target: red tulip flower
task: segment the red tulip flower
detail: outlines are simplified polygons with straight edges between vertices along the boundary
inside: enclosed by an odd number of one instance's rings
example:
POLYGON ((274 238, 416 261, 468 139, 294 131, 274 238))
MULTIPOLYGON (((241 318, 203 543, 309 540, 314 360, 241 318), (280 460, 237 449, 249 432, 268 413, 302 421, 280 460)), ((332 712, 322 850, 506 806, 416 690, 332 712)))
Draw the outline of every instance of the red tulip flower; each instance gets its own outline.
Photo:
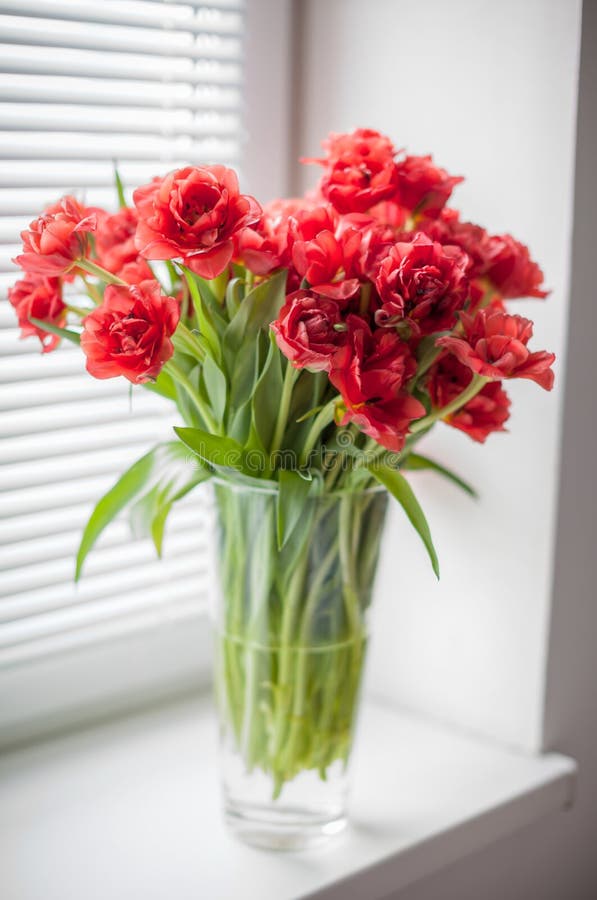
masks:
POLYGON ((57 203, 47 208, 43 214, 30 223, 29 228, 21 233, 23 244, 23 253, 13 261, 27 272, 34 275, 56 277, 69 273, 74 269, 76 260, 84 258, 89 253, 89 235, 96 229, 97 217, 94 211, 87 209, 71 196, 66 196, 57 203))
POLYGON ((39 337, 42 347, 42 352, 46 353, 55 349, 61 341, 59 337, 44 330, 31 322, 31 317, 62 328, 66 322, 66 307, 62 299, 60 280, 56 278, 51 278, 33 275, 28 275, 23 279, 19 280, 8 292, 8 299, 14 308, 18 318, 22 338, 35 335, 39 337))
POLYGON ((139 217, 135 240, 138 252, 147 259, 182 259, 196 274, 209 279, 216 277, 224 271, 233 256, 233 238, 240 230, 257 222, 261 215, 261 208, 254 198, 240 193, 236 174, 232 170, 220 165, 195 167, 190 166, 174 172, 162 179, 158 178, 135 191, 133 197, 139 217))
MULTIPOLYGON (((509 417, 510 401, 500 381, 491 381, 483 386, 482 390, 457 411, 443 419, 447 424, 464 432, 477 442, 483 443, 491 433, 505 430, 504 425, 509 417)), ((430 372, 428 382, 429 391, 434 407, 441 409, 456 399, 471 383, 473 376, 471 369, 460 363, 456 357, 444 354, 430 372)))
POLYGON ((509 314, 489 308, 480 310, 473 316, 462 312, 461 317, 465 337, 445 336, 437 340, 436 345, 449 351, 463 364, 475 373, 493 380, 505 378, 526 378, 534 381, 546 390, 551 390, 555 378, 551 368, 556 356, 545 351, 529 352, 527 345, 533 333, 532 321, 518 315, 509 314))
POLYGON ((155 380, 164 365, 173 354, 174 349, 170 339, 177 326, 181 309, 175 298, 162 296, 159 283, 152 279, 128 287, 109 285, 105 291, 103 303, 83 319, 84 330, 81 336, 81 346, 87 358, 87 369, 90 374, 99 379, 123 376, 133 383, 140 383, 155 380))

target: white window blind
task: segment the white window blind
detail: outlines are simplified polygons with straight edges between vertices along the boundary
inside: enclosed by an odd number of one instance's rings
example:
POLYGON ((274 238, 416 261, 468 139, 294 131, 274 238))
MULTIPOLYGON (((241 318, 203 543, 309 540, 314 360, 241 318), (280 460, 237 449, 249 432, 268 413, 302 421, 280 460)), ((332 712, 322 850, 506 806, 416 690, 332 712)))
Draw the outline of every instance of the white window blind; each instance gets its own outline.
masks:
POLYGON ((132 187, 186 163, 223 162, 239 168, 242 135, 240 113, 243 94, 242 49, 245 16, 241 2, 211 0, 207 4, 153 0, 0 0, 0 473, 0 669, 132 631, 201 615, 207 544, 200 503, 192 497, 173 513, 166 534, 164 560, 158 562, 149 541, 132 541, 126 519, 112 524, 88 559, 82 583, 73 585, 74 557, 81 530, 95 502, 125 468, 159 440, 170 438, 176 411, 152 393, 136 387, 131 396, 124 380, 95 381, 85 373, 81 352, 70 344, 42 357, 37 339, 19 340, 14 312, 6 300, 6 290, 19 275, 10 261, 19 251, 19 233, 43 207, 69 191, 91 205, 115 208, 113 161, 117 161, 125 185, 132 187))

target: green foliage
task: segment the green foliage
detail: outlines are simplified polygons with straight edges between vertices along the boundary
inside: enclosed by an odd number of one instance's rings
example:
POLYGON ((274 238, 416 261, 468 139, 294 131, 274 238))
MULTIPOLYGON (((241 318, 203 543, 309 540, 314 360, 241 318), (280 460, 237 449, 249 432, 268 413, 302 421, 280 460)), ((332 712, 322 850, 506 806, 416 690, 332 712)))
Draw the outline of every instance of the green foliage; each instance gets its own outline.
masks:
POLYGON ((217 363, 221 363, 221 354, 220 339, 214 318, 213 309, 217 303, 206 282, 202 280, 201 291, 199 285, 199 279, 188 269, 183 267, 187 281, 195 313, 197 317, 200 331, 212 356, 217 363))
POLYGON ((398 470, 383 463, 373 463, 369 464, 368 469, 378 482, 385 486, 395 499, 399 502, 411 523, 421 538, 429 556, 434 572, 439 579, 439 564, 427 520, 409 483, 398 470))
POLYGON ((80 333, 63 328, 33 317, 28 320, 36 326, 45 331, 67 340, 77 345, 80 345, 80 333))
POLYGON ((143 386, 144 388, 160 395, 176 403, 177 397, 176 385, 171 375, 163 368, 154 382, 146 382, 143 386))
POLYGON ((117 194, 119 205, 121 209, 127 206, 123 183, 116 165, 114 165, 114 177, 117 194))
POLYGON ((313 493, 313 482, 304 478, 301 474, 293 470, 282 469, 279 473, 278 482, 277 507, 277 537, 278 549, 282 549, 290 538, 295 528, 304 516, 306 499, 313 493))
POLYGON ((230 402, 233 413, 244 405, 252 395, 259 375, 259 333, 268 329, 269 325, 275 318, 285 299, 286 271, 281 271, 246 294, 223 334, 222 351, 230 382, 230 402))
POLYGON ((205 463, 216 469, 229 469, 251 474, 247 470, 245 452, 241 444, 229 437, 217 436, 199 428, 175 427, 174 431, 183 443, 205 463))
MULTIPOLYGON (((177 404, 185 424, 174 429, 180 442, 160 446, 137 462, 98 504, 83 535, 77 566, 77 578, 86 555, 105 526, 128 504, 135 530, 150 533, 160 554, 163 542, 164 526, 173 503, 202 480, 216 473, 239 480, 271 480, 279 489, 275 526, 278 548, 294 554, 300 546, 298 524, 308 519, 308 497, 325 483, 326 492, 340 487, 355 492, 378 480, 396 497, 424 542, 437 575, 437 559, 425 517, 404 476, 396 470, 389 455, 374 450, 374 461, 368 461, 371 441, 354 429, 339 429, 331 423, 336 393, 325 372, 293 371, 280 352, 270 326, 285 301, 287 271, 279 270, 255 286, 242 267, 235 266, 232 278, 225 274, 209 282, 179 264, 170 263, 171 282, 187 287, 189 303, 183 305, 181 321, 173 339, 175 354, 154 382, 144 386, 177 404), (185 455, 188 448, 199 460, 194 476, 181 484, 172 466, 176 452, 185 455), (169 465, 157 476, 156 465, 166 451, 162 447, 168 447, 169 465), (332 468, 328 475, 318 469, 324 466, 326 455, 332 468)), ((474 496, 474 490, 460 478, 429 458, 411 452, 404 460, 403 469, 428 469, 439 473, 474 496)), ((436 352, 435 335, 421 343, 419 363, 431 361, 436 352)), ((49 332, 79 343, 78 333, 32 320, 49 332)), ((415 393, 429 407, 428 394, 415 386, 415 393)), ((122 200, 122 185, 116 172, 116 185, 122 200)))
POLYGON ((269 350, 263 367, 259 376, 256 381, 251 400, 252 414, 252 432, 257 439, 257 443, 266 450, 270 448, 278 414, 283 382, 281 364, 281 357, 272 334, 270 338, 269 350))
POLYGON ((221 426, 223 423, 226 410, 227 398, 227 382, 225 374, 211 356, 206 355, 202 368, 202 376, 208 401, 216 419, 217 423, 221 426))
POLYGON ((136 501, 144 503, 143 511, 148 513, 148 524, 158 551, 161 552, 164 524, 171 505, 210 475, 203 465, 190 463, 188 453, 178 440, 158 445, 131 466, 98 502, 85 528, 77 555, 75 580, 79 579, 85 559, 101 534, 123 509, 136 501))

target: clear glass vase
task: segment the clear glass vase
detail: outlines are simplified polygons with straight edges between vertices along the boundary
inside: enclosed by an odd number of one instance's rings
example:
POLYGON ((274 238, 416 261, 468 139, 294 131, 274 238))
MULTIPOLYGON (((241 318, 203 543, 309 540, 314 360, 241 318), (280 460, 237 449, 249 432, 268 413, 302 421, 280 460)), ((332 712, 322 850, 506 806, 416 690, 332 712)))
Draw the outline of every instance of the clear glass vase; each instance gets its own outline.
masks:
POLYGON ((214 615, 216 649, 215 678, 221 737, 221 770, 225 815, 229 828, 244 841, 267 848, 298 849, 322 842, 345 827, 348 785, 347 770, 353 739, 367 640, 367 619, 388 497, 383 489, 331 494, 307 498, 282 548, 277 540, 278 490, 218 481, 214 487, 219 536, 217 555, 217 596, 214 615))

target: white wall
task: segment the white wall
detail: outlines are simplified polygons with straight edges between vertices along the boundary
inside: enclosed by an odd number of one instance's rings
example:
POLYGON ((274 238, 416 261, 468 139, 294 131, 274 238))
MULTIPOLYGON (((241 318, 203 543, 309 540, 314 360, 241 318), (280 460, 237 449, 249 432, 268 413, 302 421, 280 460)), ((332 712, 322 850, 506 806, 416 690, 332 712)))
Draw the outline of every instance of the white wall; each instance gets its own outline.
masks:
POLYGON ((399 893, 400 900, 556 900, 593 900, 597 895, 597 857, 594 850, 597 819, 597 717, 595 713, 595 637, 597 633, 597 609, 594 568, 597 498, 595 463, 597 456, 597 420, 595 413, 595 374, 593 345, 597 331, 597 309, 595 285, 595 236, 597 232, 597 179, 594 172, 597 149, 597 3, 588 0, 583 4, 582 48, 580 74, 569 330, 559 502, 545 715, 546 744, 576 758, 579 768, 577 796, 572 809, 518 833, 399 893))
MULTIPOLYGON (((436 585, 417 540, 398 510, 393 513, 381 568, 370 665, 371 689, 404 704, 531 750, 540 746, 549 618, 567 313, 577 77, 580 28, 580 0, 428 0, 424 3, 399 0, 303 0, 300 45, 300 109, 296 153, 313 154, 325 133, 361 126, 377 127, 414 153, 430 152, 452 172, 468 177, 454 199, 465 215, 495 231, 508 230, 527 243, 543 265, 552 294, 548 301, 520 301, 515 310, 536 319, 536 349, 548 348, 558 353, 557 388, 549 395, 530 382, 513 383, 509 389, 514 404, 509 435, 493 435, 484 447, 441 425, 427 443, 426 451, 476 484, 482 497, 476 504, 433 476, 419 474, 411 479, 430 521, 442 564, 442 582, 436 585)), ((317 174, 308 170, 300 176, 304 188, 317 174)))
POLYGON ((247 31, 244 48, 245 98, 243 113, 245 133, 241 179, 244 188, 264 203, 276 197, 287 195, 289 190, 290 147, 292 118, 291 87, 293 11, 292 0, 252 0, 246 4, 246 25, 247 31))

